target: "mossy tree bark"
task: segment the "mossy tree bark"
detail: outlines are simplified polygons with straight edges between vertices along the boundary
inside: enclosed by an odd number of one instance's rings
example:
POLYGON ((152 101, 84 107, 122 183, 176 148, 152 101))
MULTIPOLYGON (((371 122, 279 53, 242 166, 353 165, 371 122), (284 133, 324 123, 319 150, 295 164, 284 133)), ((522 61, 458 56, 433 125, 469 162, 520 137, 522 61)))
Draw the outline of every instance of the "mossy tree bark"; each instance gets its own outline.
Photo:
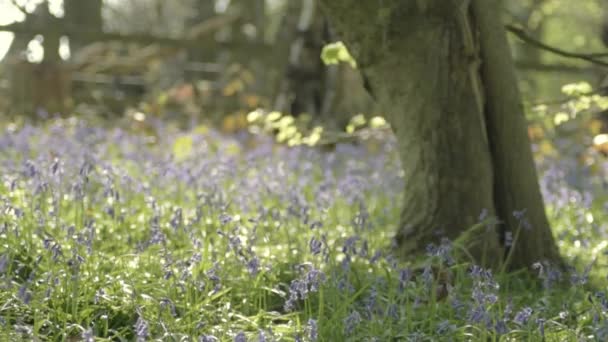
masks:
POLYGON ((480 229, 467 243, 467 248, 476 261, 494 267, 509 253, 512 268, 526 267, 537 261, 560 259, 545 213, 529 142, 524 115, 509 48, 500 19, 500 8, 498 0, 425 0, 409 1, 395 0, 373 1, 345 0, 321 0, 326 13, 357 60, 362 72, 368 79, 374 96, 382 107, 397 136, 406 179, 404 208, 397 237, 401 253, 409 255, 423 250, 428 243, 436 242, 442 237, 457 239, 478 222, 480 213, 485 210, 490 215, 496 215, 503 222, 494 229, 480 229), (530 229, 524 228, 512 212, 524 209, 530 229), (515 238, 511 253, 505 243, 507 233, 515 238))

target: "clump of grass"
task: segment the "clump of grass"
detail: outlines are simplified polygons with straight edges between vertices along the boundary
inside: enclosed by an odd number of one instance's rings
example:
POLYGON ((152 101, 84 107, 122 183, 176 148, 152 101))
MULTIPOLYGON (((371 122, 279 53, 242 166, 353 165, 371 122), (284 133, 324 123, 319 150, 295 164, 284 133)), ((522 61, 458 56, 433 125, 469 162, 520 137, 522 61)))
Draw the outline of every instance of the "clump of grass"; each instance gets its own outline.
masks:
POLYGON ((428 248, 428 256, 415 265, 403 264, 391 255, 390 243, 398 217, 402 180, 393 140, 379 142, 380 150, 373 152, 364 146, 338 145, 335 152, 321 152, 307 147, 285 148, 259 138, 245 142, 211 131, 204 134, 168 133, 153 145, 141 136, 123 131, 90 127, 78 121, 56 121, 49 127, 26 127, 0 136, 0 334, 8 340, 39 338, 45 340, 125 341, 138 340, 258 341, 521 340, 605 340, 608 336, 606 285, 602 276, 604 239, 607 231, 603 199, 586 197, 546 171, 542 181, 562 250, 580 270, 564 273, 541 261, 535 264, 536 273, 497 273, 454 258, 454 246, 449 240, 428 248), (174 141, 192 140, 192 151, 177 158, 172 155, 174 141))

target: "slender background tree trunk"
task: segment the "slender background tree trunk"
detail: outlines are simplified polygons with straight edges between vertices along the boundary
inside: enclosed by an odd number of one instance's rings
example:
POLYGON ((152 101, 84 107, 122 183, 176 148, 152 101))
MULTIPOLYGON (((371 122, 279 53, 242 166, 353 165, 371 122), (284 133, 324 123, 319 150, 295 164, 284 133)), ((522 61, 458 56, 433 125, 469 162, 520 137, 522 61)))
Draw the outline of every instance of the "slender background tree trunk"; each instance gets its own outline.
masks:
POLYGON ((538 184, 538 179, 531 150, 520 92, 517 86, 512 57, 509 48, 505 31, 500 19, 500 2, 496 0, 473 0, 473 11, 480 34, 481 57, 483 61, 482 75, 486 94, 487 103, 486 112, 488 136, 490 137, 495 179, 494 199, 499 217, 505 221, 504 230, 514 236, 519 232, 519 238, 515 241, 512 261, 514 266, 524 266, 536 261, 550 260, 555 261, 559 260, 559 253, 553 237, 545 214, 543 201, 538 184), (524 223, 513 212, 525 210, 524 223))

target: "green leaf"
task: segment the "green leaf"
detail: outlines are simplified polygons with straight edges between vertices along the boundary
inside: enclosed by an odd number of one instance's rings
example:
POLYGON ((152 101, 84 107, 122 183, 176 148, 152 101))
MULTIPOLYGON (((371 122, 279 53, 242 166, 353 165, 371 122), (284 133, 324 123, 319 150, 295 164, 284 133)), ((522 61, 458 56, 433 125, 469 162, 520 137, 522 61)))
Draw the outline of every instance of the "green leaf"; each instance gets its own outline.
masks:
POLYGON ((344 62, 348 63, 352 67, 356 69, 357 65, 355 60, 349 52, 343 42, 339 41, 337 42, 328 44, 323 47, 321 54, 321 58, 326 65, 333 65, 341 63, 339 62, 344 62))
POLYGON ((573 83, 564 85, 561 90, 565 94, 571 96, 583 95, 592 91, 592 88, 590 84, 586 82, 579 82, 577 83, 573 83))

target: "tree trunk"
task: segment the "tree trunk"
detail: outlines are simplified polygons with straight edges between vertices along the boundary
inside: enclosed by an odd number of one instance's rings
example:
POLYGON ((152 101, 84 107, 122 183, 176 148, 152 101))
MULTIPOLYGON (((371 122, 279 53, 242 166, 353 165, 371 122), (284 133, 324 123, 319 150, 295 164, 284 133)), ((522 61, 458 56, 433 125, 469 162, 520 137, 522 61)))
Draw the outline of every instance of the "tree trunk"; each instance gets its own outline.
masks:
POLYGON ((369 80, 372 92, 386 114, 398 139, 405 176, 404 206, 397 238, 401 252, 407 255, 424 250, 428 243, 436 242, 442 237, 458 239, 478 222, 481 211, 497 216, 504 224, 479 230, 469 236, 466 247, 476 262, 495 267, 509 254, 512 268, 526 267, 539 260, 560 260, 545 214, 528 139, 525 120, 504 29, 500 23, 500 14, 497 0, 425 0, 409 1, 395 0, 373 1, 343 0, 323 0, 322 4, 369 80), (521 224, 513 215, 513 211, 527 209, 526 213, 531 229, 518 228, 521 224), (508 233, 515 238, 511 253, 507 253, 510 247, 508 233))
MULTIPOLYGON (((72 30, 87 30, 101 33, 103 31, 102 8, 103 4, 103 0, 89 0, 85 1, 79 0, 64 0, 65 20, 66 25, 72 30)), ((70 48, 72 55, 80 49, 93 42, 91 40, 76 36, 74 37, 69 37, 70 41, 70 48)))

